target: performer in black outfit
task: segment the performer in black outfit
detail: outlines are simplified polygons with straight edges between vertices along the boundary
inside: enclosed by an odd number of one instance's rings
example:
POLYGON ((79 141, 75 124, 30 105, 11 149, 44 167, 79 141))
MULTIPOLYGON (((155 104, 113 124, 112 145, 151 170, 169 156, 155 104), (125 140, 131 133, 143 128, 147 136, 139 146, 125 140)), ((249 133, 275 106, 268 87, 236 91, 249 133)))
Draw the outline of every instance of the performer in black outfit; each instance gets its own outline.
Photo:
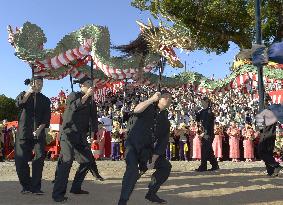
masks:
POLYGON ((145 197, 148 200, 155 203, 163 204, 167 202, 159 198, 156 194, 160 187, 169 177, 172 166, 165 156, 165 152, 169 141, 170 123, 168 119, 168 113, 165 109, 169 107, 172 99, 171 94, 165 90, 160 93, 158 91, 149 99, 137 105, 134 110, 134 116, 129 120, 128 135, 125 143, 126 149, 126 171, 123 178, 121 193, 118 205, 126 205, 138 179, 142 173, 143 173, 148 169, 156 169, 155 173, 152 175, 152 179, 149 185, 149 190, 145 197))
POLYGON ((45 151, 46 139, 45 128, 48 128, 49 126, 51 115, 50 101, 48 97, 44 96, 41 92, 43 85, 43 79, 37 76, 30 80, 29 79, 25 81, 25 84, 30 86, 28 91, 20 93, 16 100, 16 104, 20 109, 19 117, 18 122, 18 129, 15 142, 15 162, 17 174, 20 182, 23 188, 21 192, 22 194, 26 194, 31 192, 38 195, 44 194, 41 190, 41 182, 45 156, 45 151), (30 175, 30 168, 28 163, 32 158, 32 151, 34 150, 35 155, 32 161, 32 178, 30 175))
POLYGON ((218 163, 214 155, 212 145, 214 138, 214 125, 215 117, 212 111, 211 106, 211 102, 209 98, 208 97, 204 97, 201 102, 202 104, 203 109, 199 112, 196 115, 196 121, 200 123, 204 130, 204 135, 202 138, 201 143, 202 141, 201 150, 201 164, 198 169, 195 170, 199 172, 207 171, 207 161, 209 161, 212 166, 212 168, 208 170, 210 171, 214 171, 219 169, 218 163))
POLYGON ((93 91, 91 79, 87 77, 85 77, 76 82, 80 83, 81 92, 71 92, 67 99, 67 108, 64 113, 63 117, 63 121, 60 139, 61 150, 60 155, 60 162, 59 160, 52 196, 55 202, 62 202, 67 200, 67 197, 65 197, 70 169, 71 169, 74 157, 80 165, 75 175, 73 183, 70 192, 74 194, 88 194, 89 192, 82 190, 81 186, 86 175, 89 169, 90 170, 95 173, 97 178, 102 178, 98 172, 95 160, 93 156, 87 140, 87 135, 89 131, 89 125, 92 131, 91 136, 93 136, 97 131, 98 122, 96 105, 94 102, 92 108, 90 102, 92 99, 93 91))
POLYGON ((275 148, 276 133, 277 119, 273 112, 272 111, 268 109, 269 102, 272 101, 271 97, 267 94, 265 101, 265 105, 266 109, 262 111, 259 115, 256 116, 256 119, 263 118, 264 123, 260 130, 260 138, 258 146, 258 152, 261 159, 265 162, 267 173, 267 175, 272 176, 278 176, 279 173, 282 168, 279 164, 280 163, 276 162, 273 156, 274 146, 275 148))

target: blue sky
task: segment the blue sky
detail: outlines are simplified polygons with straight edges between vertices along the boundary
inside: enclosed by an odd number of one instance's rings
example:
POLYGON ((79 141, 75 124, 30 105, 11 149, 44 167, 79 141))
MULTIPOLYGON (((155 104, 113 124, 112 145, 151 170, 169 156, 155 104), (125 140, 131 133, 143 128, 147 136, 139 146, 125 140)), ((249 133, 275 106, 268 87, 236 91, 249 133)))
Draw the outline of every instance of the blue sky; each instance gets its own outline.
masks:
MULTIPOLYGON (((13 27, 21 27, 25 21, 29 21, 38 25, 43 29, 47 38, 47 42, 44 48, 54 48, 61 38, 65 35, 87 24, 94 24, 108 26, 111 37, 111 43, 114 45, 124 44, 136 38, 139 32, 139 28, 135 21, 140 20, 146 22, 148 18, 152 18, 148 12, 141 12, 137 9, 130 6, 130 0, 86 0, 82 1, 68 0, 12 0, 14 1, 1 0, 0 15, 0 58, 1 62, 0 67, 1 72, 0 79, 0 94, 4 94, 9 97, 15 98, 21 91, 26 90, 23 81, 31 76, 31 71, 29 67, 14 55, 14 50, 7 40, 7 33, 6 28, 9 23, 13 27)), ((176 52, 182 61, 187 61, 187 70, 197 71, 207 76, 214 74, 216 78, 222 78, 229 73, 229 66, 238 50, 237 46, 232 45, 230 50, 226 53, 219 56, 212 54, 207 54, 202 51, 195 51, 188 54, 176 52)), ((49 97, 56 96, 61 89, 70 89, 69 77, 59 81, 45 81, 43 93, 49 97)), ((170 76, 185 69, 173 69, 167 68, 165 74, 170 76)))

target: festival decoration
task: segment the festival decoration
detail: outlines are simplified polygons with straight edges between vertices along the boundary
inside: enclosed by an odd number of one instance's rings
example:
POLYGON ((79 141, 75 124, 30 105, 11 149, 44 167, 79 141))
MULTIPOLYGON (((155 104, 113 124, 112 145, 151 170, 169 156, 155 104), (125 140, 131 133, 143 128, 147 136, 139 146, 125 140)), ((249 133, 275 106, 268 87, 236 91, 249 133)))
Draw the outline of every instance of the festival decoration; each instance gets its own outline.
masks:
POLYGON ((68 91, 66 90, 66 93, 62 90, 61 90, 58 95, 57 97, 52 97, 50 98, 51 104, 51 112, 54 113, 63 114, 65 110, 66 106, 67 95, 65 94, 67 93, 68 95, 68 91))
MULTIPOLYGON (((54 49, 44 49, 44 44, 47 40, 42 29, 36 25, 26 21, 23 27, 14 31, 10 25, 8 29, 9 35, 9 41, 15 48, 15 55, 32 65, 35 74, 51 80, 61 79, 68 75, 78 79, 90 74, 90 68, 87 64, 91 56, 93 60, 95 68, 94 73, 94 83, 98 88, 104 86, 105 84, 120 81, 124 79, 133 79, 139 85, 145 85, 152 86, 161 81, 163 87, 180 87, 187 84, 191 84, 195 91, 204 93, 209 92, 215 93, 226 92, 237 87, 244 86, 252 80, 252 86, 256 84, 257 80, 256 74, 257 70, 251 63, 250 58, 250 51, 236 56, 238 60, 234 62, 234 72, 227 77, 221 80, 211 80, 200 74, 195 72, 188 72, 180 74, 174 77, 161 77, 149 72, 157 66, 162 55, 170 65, 174 67, 182 67, 182 64, 174 52, 173 48, 179 48, 189 50, 193 50, 195 47, 194 43, 187 35, 167 29, 165 26, 154 27, 153 23, 149 21, 148 25, 138 22, 142 33, 133 41, 126 45, 117 46, 111 47, 125 53, 120 57, 110 56, 110 35, 107 27, 92 25, 85 26, 80 29, 65 36, 57 45, 54 49)), ((276 82, 280 83, 283 78, 283 65, 270 62, 264 69, 265 83, 272 83, 276 82)))
POLYGON ((114 47, 118 49, 133 45, 132 43, 137 42, 141 43, 133 50, 125 56, 110 56, 110 35, 107 27, 92 25, 87 25, 80 29, 65 36, 57 45, 54 49, 44 49, 44 44, 47 40, 42 29, 36 25, 29 22, 25 22, 23 27, 14 31, 11 26, 8 27, 9 41, 15 49, 15 55, 24 61, 28 62, 33 68, 36 75, 40 75, 47 79, 60 79, 70 74, 72 77, 80 79, 85 76, 90 69, 86 64, 91 59, 86 56, 92 55, 96 68, 102 70, 105 75, 112 79, 119 80, 127 78, 132 78, 143 71, 148 72, 152 70, 157 64, 161 57, 163 55, 173 67, 183 67, 173 50, 173 47, 183 47, 185 50, 191 48, 191 40, 187 37, 178 35, 171 32, 166 32, 166 27, 154 28, 150 22, 151 27, 147 31, 145 25, 140 23, 142 32, 137 39, 128 45, 114 47), (171 40, 165 40, 170 37, 171 40))

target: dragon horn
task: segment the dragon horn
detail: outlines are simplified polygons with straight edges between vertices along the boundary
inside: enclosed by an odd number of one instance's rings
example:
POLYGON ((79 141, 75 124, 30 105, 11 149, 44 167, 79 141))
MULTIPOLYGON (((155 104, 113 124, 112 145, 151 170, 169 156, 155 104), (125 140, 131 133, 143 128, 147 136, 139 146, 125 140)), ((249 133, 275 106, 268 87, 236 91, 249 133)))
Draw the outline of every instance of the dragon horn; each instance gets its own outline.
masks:
POLYGON ((12 45, 14 46, 14 33, 12 28, 11 25, 9 25, 7 26, 8 36, 8 42, 12 45))
POLYGON ((148 18, 148 20, 150 28, 154 28, 154 26, 150 18, 148 18))
POLYGON ((11 25, 9 25, 7 26, 7 30, 9 34, 10 35, 14 35, 13 29, 12 29, 11 25))
POLYGON ((139 21, 136 21, 136 22, 141 28, 142 29, 150 29, 150 27, 146 25, 139 21))

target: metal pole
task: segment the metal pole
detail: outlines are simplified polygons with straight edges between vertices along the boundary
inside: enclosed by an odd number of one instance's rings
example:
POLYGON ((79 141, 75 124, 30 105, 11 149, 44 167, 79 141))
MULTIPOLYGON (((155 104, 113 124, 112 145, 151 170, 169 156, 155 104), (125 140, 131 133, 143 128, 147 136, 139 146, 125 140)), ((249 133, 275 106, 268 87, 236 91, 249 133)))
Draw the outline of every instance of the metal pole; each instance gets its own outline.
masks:
POLYGON ((164 67, 165 60, 162 56, 160 60, 159 71, 159 78, 158 87, 158 91, 161 92, 161 88, 162 74, 164 69, 163 65, 164 67))
MULTIPOLYGON (((36 94, 34 91, 33 96, 33 106, 34 104, 33 109, 34 113, 33 114, 33 131, 35 132, 37 130, 36 119, 36 94)), ((34 73, 34 69, 33 65, 31 65, 32 73, 32 82, 30 82, 34 85, 32 86, 35 86, 35 80, 34 73)))
POLYGON ((185 69, 185 73, 187 71, 186 67, 186 60, 184 64, 185 64, 184 69, 185 69))
POLYGON ((71 87, 71 91, 74 92, 73 86, 73 82, 71 74, 70 75, 70 79, 71 87))
MULTIPOLYGON (((126 77, 124 86, 123 99, 123 107, 125 110, 126 96, 126 89, 127 83, 127 79, 126 77)), ((122 114, 122 119, 121 128, 124 129, 123 125, 124 123, 124 112, 123 114, 124 110, 123 109, 121 110, 122 114)))
MULTIPOLYGON (((255 5, 256 23, 256 43, 260 45, 262 44, 262 40, 261 25, 261 5, 261 0, 255 0, 255 5)), ((259 66, 257 67, 258 73, 258 85, 259 103, 259 111, 262 111, 264 108, 264 91, 263 74, 263 66, 259 66)))
MULTIPOLYGON (((92 118, 93 114, 93 94, 91 97, 91 103, 90 101, 91 105, 90 112, 91 113, 90 122, 89 133, 90 131, 90 137, 92 137, 91 135, 93 130, 92 129, 93 120, 95 119, 92 118)), ((92 56, 91 57, 91 72, 90 70, 91 76, 91 86, 93 89, 93 84, 94 76, 93 72, 94 66, 94 62, 92 56)))

